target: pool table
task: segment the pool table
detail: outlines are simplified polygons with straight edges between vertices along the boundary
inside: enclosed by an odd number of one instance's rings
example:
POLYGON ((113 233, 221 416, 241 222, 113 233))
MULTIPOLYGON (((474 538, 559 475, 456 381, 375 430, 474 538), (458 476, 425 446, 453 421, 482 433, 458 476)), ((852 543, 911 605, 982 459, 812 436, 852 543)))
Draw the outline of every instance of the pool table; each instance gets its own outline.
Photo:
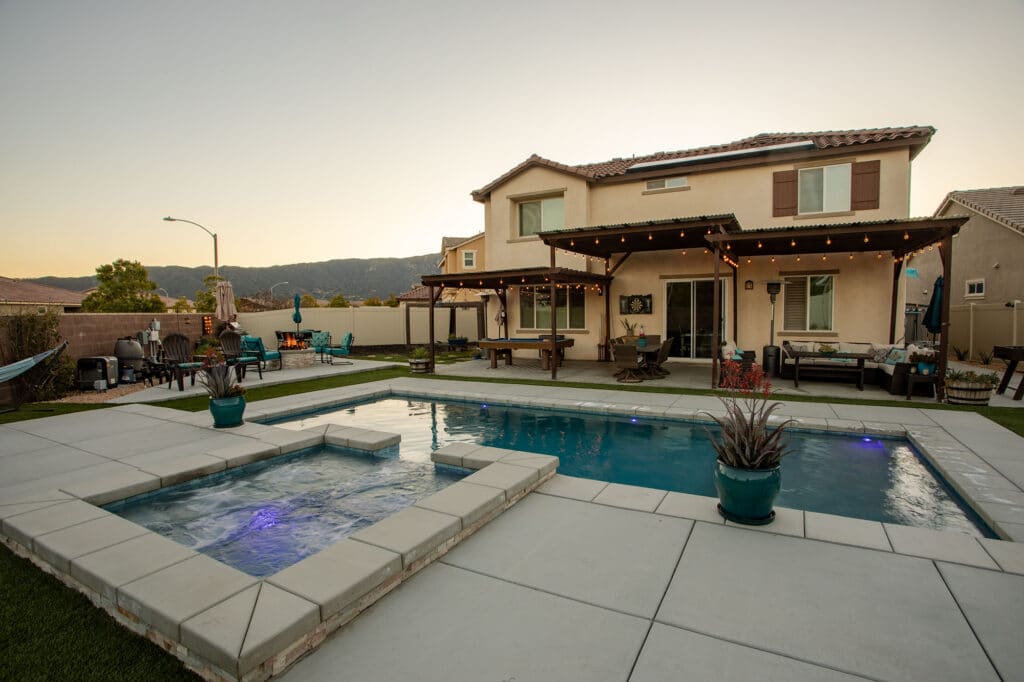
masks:
MULTIPOLYGON (((549 338, 527 338, 501 338, 480 340, 478 344, 480 348, 488 350, 490 359, 490 368, 497 368, 497 359, 499 354, 504 356, 506 365, 512 365, 512 350, 521 349, 537 349, 541 355, 541 369, 546 370, 550 368, 551 358, 551 342, 549 338)), ((554 361, 556 367, 560 365, 564 349, 574 346, 574 339, 559 336, 555 341, 556 352, 554 361)))

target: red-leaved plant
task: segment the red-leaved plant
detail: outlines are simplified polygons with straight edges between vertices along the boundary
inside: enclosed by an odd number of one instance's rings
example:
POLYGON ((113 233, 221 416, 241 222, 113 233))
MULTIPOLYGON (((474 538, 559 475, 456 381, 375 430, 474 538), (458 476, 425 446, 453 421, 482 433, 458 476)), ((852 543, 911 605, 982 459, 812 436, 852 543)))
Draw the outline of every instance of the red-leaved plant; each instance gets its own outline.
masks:
POLYGON ((721 399, 727 413, 721 417, 705 412, 721 429, 721 437, 708 428, 709 439, 720 461, 728 466, 743 469, 770 469, 779 465, 782 457, 788 453, 788 444, 784 437, 785 428, 795 422, 791 419, 782 421, 773 427, 769 424, 771 416, 781 405, 777 402, 769 404, 768 400, 772 392, 770 379, 759 366, 753 365, 744 370, 741 363, 729 360, 722 363, 722 387, 732 394, 721 399))

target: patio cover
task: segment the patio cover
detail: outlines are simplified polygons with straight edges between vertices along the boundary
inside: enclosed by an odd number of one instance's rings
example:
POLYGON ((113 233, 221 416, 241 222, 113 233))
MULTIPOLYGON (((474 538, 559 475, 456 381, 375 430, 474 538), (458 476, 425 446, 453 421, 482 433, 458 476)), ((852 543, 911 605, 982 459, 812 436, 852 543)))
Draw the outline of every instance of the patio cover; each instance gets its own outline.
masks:
MULTIPOLYGON (((435 304, 445 288, 493 289, 497 295, 503 311, 507 310, 507 290, 509 286, 549 286, 552 302, 556 299, 556 288, 574 285, 597 286, 606 291, 611 280, 610 275, 557 267, 555 263, 554 249, 551 250, 551 266, 470 273, 427 275, 421 276, 421 282, 429 289, 430 371, 434 370, 434 316, 435 304)), ((557 333, 557 316, 552 314, 551 343, 551 353, 555 353, 555 337, 557 333)), ((557 362, 551 364, 552 379, 557 379, 557 362)), ((505 335, 508 336, 507 316, 504 320, 505 335)))

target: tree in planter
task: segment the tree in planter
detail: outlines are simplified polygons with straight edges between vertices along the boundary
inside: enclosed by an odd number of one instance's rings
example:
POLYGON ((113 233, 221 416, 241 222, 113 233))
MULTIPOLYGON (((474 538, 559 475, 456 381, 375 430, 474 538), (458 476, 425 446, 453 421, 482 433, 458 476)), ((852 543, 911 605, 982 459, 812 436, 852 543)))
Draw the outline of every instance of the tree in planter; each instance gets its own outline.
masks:
MULTIPOLYGON (((56 312, 49 310, 43 313, 25 313, 13 315, 3 318, 4 333, 0 335, 4 342, 0 348, 0 364, 6 365, 32 356, 60 345, 62 339, 59 329, 59 316, 56 312)), ((41 387, 31 399, 42 401, 56 399, 62 397, 74 388, 75 370, 75 363, 66 352, 49 366, 37 366, 27 371, 23 376, 29 385, 41 387), (49 382, 41 383, 47 373, 51 373, 49 382)))
POLYGON ((83 299, 82 309, 86 312, 166 312, 166 306, 156 292, 157 286, 149 277, 146 268, 137 261, 118 259, 111 264, 103 265, 96 268, 97 289, 83 299))

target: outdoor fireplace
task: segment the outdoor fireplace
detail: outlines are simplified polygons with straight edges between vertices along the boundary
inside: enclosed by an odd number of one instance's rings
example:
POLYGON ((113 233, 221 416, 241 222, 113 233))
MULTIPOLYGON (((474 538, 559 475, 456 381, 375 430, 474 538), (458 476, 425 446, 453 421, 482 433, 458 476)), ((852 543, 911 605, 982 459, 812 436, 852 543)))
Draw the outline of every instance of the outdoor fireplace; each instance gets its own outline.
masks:
POLYGON ((278 350, 301 350, 311 347, 312 331, 306 331, 295 332, 287 331, 275 331, 278 344, 278 350))

